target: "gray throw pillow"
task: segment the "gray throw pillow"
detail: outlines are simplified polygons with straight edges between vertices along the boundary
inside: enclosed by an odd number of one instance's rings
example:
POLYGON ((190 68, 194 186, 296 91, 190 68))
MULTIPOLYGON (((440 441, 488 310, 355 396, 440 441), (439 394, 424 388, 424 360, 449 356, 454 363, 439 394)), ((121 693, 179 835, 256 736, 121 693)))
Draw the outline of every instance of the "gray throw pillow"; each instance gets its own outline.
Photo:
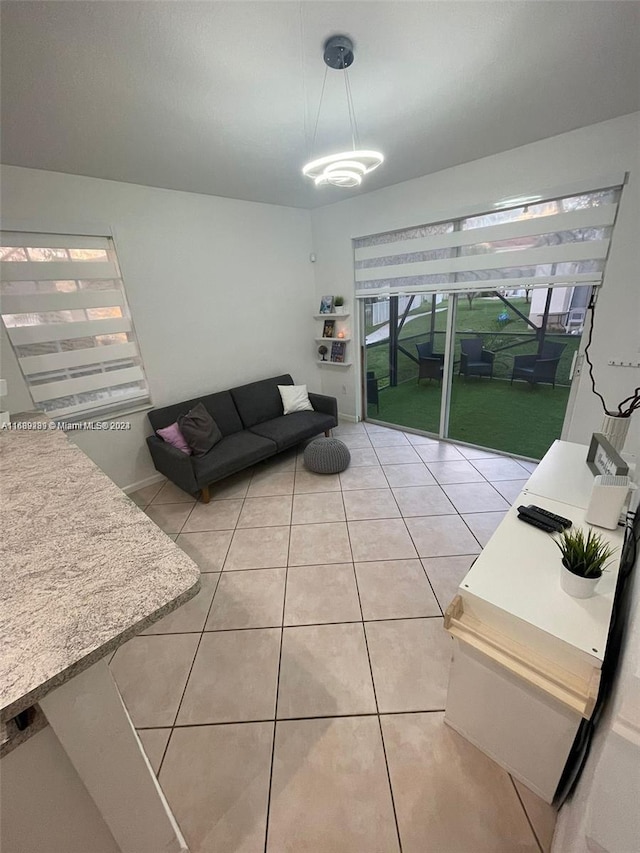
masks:
POLYGON ((195 456, 201 456, 207 453, 217 443, 223 438, 222 433, 202 402, 200 402, 187 413, 178 419, 179 428, 195 456))

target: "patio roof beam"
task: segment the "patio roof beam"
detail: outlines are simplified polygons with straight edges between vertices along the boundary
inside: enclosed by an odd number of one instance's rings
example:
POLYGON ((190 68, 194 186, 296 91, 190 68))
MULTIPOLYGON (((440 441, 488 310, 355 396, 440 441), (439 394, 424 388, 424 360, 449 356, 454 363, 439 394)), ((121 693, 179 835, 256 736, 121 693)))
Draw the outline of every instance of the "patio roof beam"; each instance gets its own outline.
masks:
POLYGON ((436 294, 434 293, 431 298, 431 305, 430 328, 430 342, 433 350, 433 348, 435 341, 435 333, 436 311, 436 294))
POLYGON ((406 306, 401 319, 400 320, 398 328, 398 336, 401 331, 403 327, 408 314, 413 304, 416 295, 411 295, 409 300, 406 306))
POLYGON ((391 388, 397 386, 398 370, 397 372, 398 338, 398 295, 389 297, 389 331, 388 344, 389 366, 389 379, 391 388))
POLYGON ((539 330, 537 326, 516 307, 505 297, 497 291, 494 291, 494 294, 517 315, 538 334, 539 330))
POLYGON ((541 357, 544 346, 550 307, 552 296, 552 288, 548 288, 546 298, 542 322, 541 326, 538 333, 538 356, 541 357))
POLYGON ((419 364, 419 361, 417 357, 416 357, 404 348, 403 346, 398 343, 398 350, 404 354, 411 360, 416 364, 419 364))

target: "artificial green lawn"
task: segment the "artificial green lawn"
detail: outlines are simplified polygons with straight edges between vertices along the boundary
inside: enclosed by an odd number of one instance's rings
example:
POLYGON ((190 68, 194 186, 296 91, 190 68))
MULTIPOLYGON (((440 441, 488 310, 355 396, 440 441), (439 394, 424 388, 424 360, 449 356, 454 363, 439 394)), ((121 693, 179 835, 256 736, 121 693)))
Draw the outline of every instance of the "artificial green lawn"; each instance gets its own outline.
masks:
MULTIPOLYGON (((568 386, 530 386, 526 383, 515 381, 512 387, 508 381, 455 377, 453 382, 449 430, 449 438, 537 459, 541 458, 554 440, 560 436, 569 394, 568 386)), ((430 380, 422 380, 419 385, 415 378, 396 387, 381 389, 379 396, 380 405, 378 413, 373 405, 369 407, 369 417, 386 422, 434 433, 439 431, 441 384, 430 380)))
MULTIPOLYGON (((481 334, 485 348, 496 351, 493 380, 454 376, 448 438, 454 439, 534 458, 541 458, 554 440, 560 436, 569 394, 569 374, 573 355, 579 346, 580 337, 549 332, 547 339, 566 344, 557 372, 556 389, 546 385, 532 387, 523 382, 509 383, 515 354, 536 353, 538 344, 530 327, 499 300, 476 297, 470 309, 466 299, 459 299, 456 324, 455 371, 460 353, 460 338, 481 334), (509 313, 510 321, 501 325, 496 317, 503 312, 509 313), (522 340, 516 348, 499 351, 500 346, 522 340)), ((439 428, 441 384, 430 380, 417 381, 418 365, 402 352, 398 353, 398 385, 394 388, 388 387, 389 365, 388 341, 367 347, 367 370, 375 372, 380 390, 380 410, 369 406, 368 417, 437 434, 439 428)), ((415 344, 429 339, 430 318, 428 314, 404 325, 400 335, 400 345, 415 355, 415 344)), ((437 307, 446 309, 436 312, 436 352, 443 352, 447 311, 445 301, 437 307)), ((524 298, 510 300, 526 315, 529 307, 524 298)), ((416 312, 426 311, 429 306, 425 302, 416 312)))

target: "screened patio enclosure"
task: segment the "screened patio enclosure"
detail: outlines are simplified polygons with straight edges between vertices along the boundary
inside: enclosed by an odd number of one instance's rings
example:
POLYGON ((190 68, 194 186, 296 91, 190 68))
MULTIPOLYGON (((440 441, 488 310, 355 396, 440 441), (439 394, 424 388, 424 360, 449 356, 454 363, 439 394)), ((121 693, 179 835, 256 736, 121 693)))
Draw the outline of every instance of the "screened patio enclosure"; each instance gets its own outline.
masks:
POLYGON ((590 307, 602 280, 622 184, 524 204, 441 223, 355 240, 356 297, 360 300, 365 401, 362 414, 368 418, 519 455, 540 458, 555 438, 560 437, 582 333, 590 321, 590 307))

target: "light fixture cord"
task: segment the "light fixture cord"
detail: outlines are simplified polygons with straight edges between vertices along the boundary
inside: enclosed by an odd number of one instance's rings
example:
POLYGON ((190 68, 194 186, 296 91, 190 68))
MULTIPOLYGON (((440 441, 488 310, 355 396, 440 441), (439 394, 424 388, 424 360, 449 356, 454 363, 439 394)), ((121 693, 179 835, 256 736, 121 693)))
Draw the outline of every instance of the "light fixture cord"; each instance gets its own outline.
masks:
POLYGON ((321 92, 315 124, 313 137, 311 150, 312 154, 315 149, 315 145, 317 133, 318 126, 323 99, 327 77, 328 67, 329 66, 325 65, 325 70, 321 92))
POLYGON ((356 144, 354 122, 352 112, 352 106, 349 94, 349 87, 347 74, 347 70, 344 59, 344 52, 342 55, 342 69, 344 74, 345 88, 345 92, 352 140, 352 150, 356 151, 356 144))
POLYGON ((359 132, 357 124, 351 88, 350 80, 348 74, 348 69, 344 68, 347 93, 347 99, 350 104, 350 114, 352 122, 352 138, 354 150, 360 147, 360 143, 359 132))

